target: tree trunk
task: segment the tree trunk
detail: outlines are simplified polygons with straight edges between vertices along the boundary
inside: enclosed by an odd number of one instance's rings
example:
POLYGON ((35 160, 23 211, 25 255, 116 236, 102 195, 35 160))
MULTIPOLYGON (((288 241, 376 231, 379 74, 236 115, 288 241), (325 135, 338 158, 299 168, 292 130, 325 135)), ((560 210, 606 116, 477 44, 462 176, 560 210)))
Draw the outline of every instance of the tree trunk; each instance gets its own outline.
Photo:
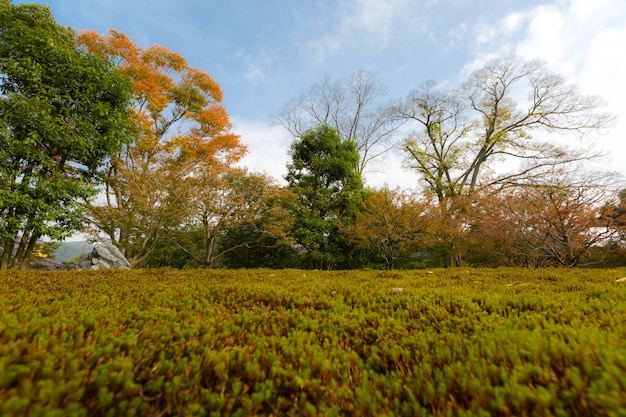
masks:
POLYGON ((22 255, 21 259, 19 259, 18 269, 23 269, 27 266, 27 262, 29 258, 30 255, 34 249, 36 243, 40 236, 38 234, 34 234, 31 236, 25 251, 22 255))
POLYGON ((9 262, 15 245, 15 241, 11 239, 5 239, 2 241, 3 249, 0 261, 0 270, 5 270, 9 268, 9 262))
POLYGON ((214 260, 215 240, 215 236, 210 227, 208 221, 203 221, 203 225, 205 230, 205 251, 204 268, 209 269, 213 267, 214 260))

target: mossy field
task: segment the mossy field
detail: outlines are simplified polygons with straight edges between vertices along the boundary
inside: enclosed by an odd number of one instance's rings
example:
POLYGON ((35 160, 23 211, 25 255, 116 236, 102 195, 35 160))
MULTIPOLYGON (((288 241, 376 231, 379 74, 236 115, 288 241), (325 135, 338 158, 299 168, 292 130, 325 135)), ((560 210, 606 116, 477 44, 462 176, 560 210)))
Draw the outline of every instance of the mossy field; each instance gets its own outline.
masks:
POLYGON ((189 271, 155 270, 72 272, 11 271, 0 273, 0 416, 160 416, 265 415, 321 416, 346 415, 373 416, 626 416, 626 282, 617 281, 626 276, 626 270, 574 269, 450 269, 391 272, 373 271, 230 270, 189 271))

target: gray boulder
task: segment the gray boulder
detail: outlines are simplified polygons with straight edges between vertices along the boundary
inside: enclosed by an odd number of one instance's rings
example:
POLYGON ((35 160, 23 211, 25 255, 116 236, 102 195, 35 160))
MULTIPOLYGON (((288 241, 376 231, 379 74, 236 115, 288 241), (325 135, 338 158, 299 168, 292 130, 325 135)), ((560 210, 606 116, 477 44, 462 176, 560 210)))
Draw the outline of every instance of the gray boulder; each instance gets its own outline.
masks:
POLYGON ((107 244, 100 244, 95 246, 91 253, 80 258, 77 264, 73 269, 89 269, 93 270, 105 268, 131 269, 131 265, 118 248, 111 244, 105 243, 107 244))

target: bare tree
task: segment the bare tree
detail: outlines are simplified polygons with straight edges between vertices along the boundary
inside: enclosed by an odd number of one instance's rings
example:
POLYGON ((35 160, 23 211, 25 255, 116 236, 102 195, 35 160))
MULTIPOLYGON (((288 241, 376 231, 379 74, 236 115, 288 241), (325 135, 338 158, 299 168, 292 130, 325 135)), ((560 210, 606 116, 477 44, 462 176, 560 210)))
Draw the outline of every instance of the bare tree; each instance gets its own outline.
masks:
POLYGON ((596 112, 602 101, 598 97, 581 95, 576 87, 566 83, 562 76, 551 73, 541 61, 527 61, 513 55, 491 61, 470 76, 457 90, 439 91, 434 82, 425 83, 420 90, 410 92, 405 101, 393 107, 398 119, 415 122, 419 129, 404 141, 404 150, 408 157, 408 165, 422 175, 429 189, 434 190, 441 201, 445 196, 471 195, 479 185, 494 185, 524 179, 545 171, 545 167, 554 167, 599 156, 584 150, 576 150, 546 142, 538 142, 531 137, 532 132, 571 132, 584 135, 607 126, 612 122, 612 116, 596 112), (487 177, 489 164, 498 160, 508 160, 510 165, 519 165, 518 171, 487 177), (518 104, 514 98, 522 99, 527 94, 523 104, 518 104))
POLYGON ((372 73, 362 70, 349 77, 337 80, 326 78, 314 84, 303 94, 286 102, 273 118, 274 122, 283 126, 295 137, 300 137, 309 129, 321 125, 328 125, 336 129, 342 139, 354 142, 360 155, 358 171, 362 176, 368 170, 376 170, 371 162, 383 156, 392 148, 394 135, 401 121, 394 118, 388 108, 380 103, 387 90, 372 73))

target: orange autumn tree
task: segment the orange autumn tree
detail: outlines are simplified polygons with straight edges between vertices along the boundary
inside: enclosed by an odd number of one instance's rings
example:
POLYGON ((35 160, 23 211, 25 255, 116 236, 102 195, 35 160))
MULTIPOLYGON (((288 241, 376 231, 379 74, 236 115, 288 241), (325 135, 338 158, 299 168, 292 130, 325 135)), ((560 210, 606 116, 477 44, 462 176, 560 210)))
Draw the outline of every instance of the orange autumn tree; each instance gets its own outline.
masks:
POLYGON ((186 179, 198 175, 185 162, 191 153, 194 159, 203 159, 203 167, 212 167, 215 171, 235 163, 245 154, 246 148, 231 131, 228 115, 221 102, 222 92, 218 84, 209 74, 189 66, 181 55, 158 45, 141 48, 124 34, 112 29, 107 36, 90 31, 79 33, 78 41, 81 46, 115 63, 117 71, 132 80, 134 94, 131 112, 134 140, 100 170, 105 184, 103 195, 104 204, 91 203, 90 212, 93 226, 107 235, 115 245, 119 247, 134 267, 140 265, 152 251, 159 240, 165 238, 169 231, 181 224, 188 216, 188 202, 193 187, 188 187, 186 179))
POLYGON ((373 252, 384 261, 388 270, 394 270, 397 259, 404 258, 409 258, 423 247, 430 233, 428 218, 424 214, 426 210, 426 203, 418 199, 415 195, 404 192, 399 188, 392 189, 386 188, 371 191, 361 203, 355 214, 354 221, 341 226, 342 232, 346 234, 350 242, 359 248, 373 252))
POLYGON ((435 192, 426 192, 424 197, 428 204, 424 215, 427 220, 423 220, 429 225, 430 236, 428 241, 432 244, 428 250, 431 258, 440 266, 449 267, 461 267, 467 254, 470 233, 475 214, 472 198, 460 195, 456 196, 445 196, 440 199, 435 192))
POLYGON ((480 201, 482 215, 475 223, 472 231, 476 243, 474 249, 480 256, 480 252, 491 251, 490 256, 499 256, 498 265, 539 267, 550 266, 568 267, 587 266, 591 263, 601 263, 604 259, 590 260, 589 255, 593 250, 602 258, 607 255, 611 244, 617 237, 618 231, 602 215, 605 204, 613 195, 617 178, 608 173, 587 173, 580 168, 570 171, 561 169, 549 171, 550 179, 545 181, 521 184, 494 191, 480 201))
POLYGON ((292 239, 285 233, 292 221, 282 203, 289 195, 268 176, 249 172, 245 169, 234 167, 225 167, 218 172, 204 171, 207 175, 201 174, 190 179, 194 192, 189 201, 189 217, 185 223, 191 232, 188 236, 200 235, 197 241, 202 254, 194 253, 194 245, 185 245, 185 242, 180 243, 173 237, 167 241, 184 252, 205 268, 213 268, 218 260, 230 252, 242 248, 252 249, 261 246, 270 239, 273 246, 292 244, 292 239), (235 234, 235 239, 230 238, 229 234, 235 234))

